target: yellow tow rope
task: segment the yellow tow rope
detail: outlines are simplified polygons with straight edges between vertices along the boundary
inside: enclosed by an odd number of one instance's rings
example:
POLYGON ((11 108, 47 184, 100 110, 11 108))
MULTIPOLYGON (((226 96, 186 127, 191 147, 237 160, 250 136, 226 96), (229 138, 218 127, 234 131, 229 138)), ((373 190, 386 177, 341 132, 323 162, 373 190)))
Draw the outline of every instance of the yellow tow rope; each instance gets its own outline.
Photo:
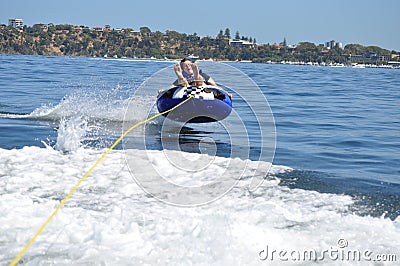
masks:
POLYGON ((14 266, 19 261, 36 239, 50 222, 67 201, 78 188, 91 173, 119 143, 127 134, 137 127, 146 123, 160 116, 170 112, 182 105, 190 100, 194 96, 189 96, 188 98, 179 104, 163 112, 157 114, 145 120, 139 122, 132 126, 123 133, 109 148, 83 176, 67 195, 60 203, 57 207, 52 213, 46 221, 15 258, 10 264, 10 266, 14 266))

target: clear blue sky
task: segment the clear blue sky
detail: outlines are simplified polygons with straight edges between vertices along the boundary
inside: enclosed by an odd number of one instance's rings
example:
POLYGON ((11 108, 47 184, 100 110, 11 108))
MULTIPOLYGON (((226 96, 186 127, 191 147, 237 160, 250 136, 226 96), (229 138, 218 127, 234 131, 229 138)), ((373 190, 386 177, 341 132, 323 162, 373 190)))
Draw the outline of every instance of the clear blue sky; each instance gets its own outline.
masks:
POLYGON ((179 32, 189 34, 196 33, 202 36, 216 36, 221 29, 229 28, 233 37, 238 30, 240 35, 255 38, 258 43, 269 43, 280 42, 286 37, 288 44, 295 44, 302 41, 309 41, 317 44, 335 40, 344 44, 353 43, 358 43, 366 46, 375 45, 392 50, 400 51, 400 39, 399 20, 400 0, 332 0, 328 1, 314 0, 286 0, 282 1, 274 0, 223 1, 213 0, 192 1, 170 0, 157 1, 153 0, 117 0, 111 1, 99 0, 95 1, 77 0, 62 1, 52 0, 27 0, 11 1, 1 0, 0 7, 0 23, 8 24, 8 18, 22 18, 25 25, 32 25, 36 23, 45 23, 83 25, 92 27, 110 24, 112 28, 133 28, 138 29, 142 26, 147 26, 153 31, 175 30, 179 32))

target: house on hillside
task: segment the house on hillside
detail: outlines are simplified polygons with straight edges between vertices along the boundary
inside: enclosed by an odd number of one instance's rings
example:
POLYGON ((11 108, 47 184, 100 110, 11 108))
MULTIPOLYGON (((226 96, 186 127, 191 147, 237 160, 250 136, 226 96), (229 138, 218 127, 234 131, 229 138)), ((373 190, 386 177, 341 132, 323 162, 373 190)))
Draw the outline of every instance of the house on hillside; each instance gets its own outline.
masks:
POLYGON ((380 54, 376 52, 371 52, 371 51, 361 55, 350 55, 350 59, 353 61, 382 61, 387 62, 391 60, 391 55, 389 54, 380 54))
POLYGON ((98 32, 103 32, 103 28, 98 26, 96 26, 92 28, 93 31, 98 32))
POLYGON ((41 24, 34 24, 32 27, 37 30, 42 30, 40 31, 47 32, 48 30, 48 25, 46 24, 39 23, 41 24))
POLYGON ((254 47, 255 45, 254 43, 244 40, 238 40, 234 39, 236 40, 229 40, 229 45, 232 47, 242 47, 240 48, 247 47, 254 47))
POLYGON ((334 40, 332 40, 328 42, 325 42, 325 47, 328 49, 332 49, 337 46, 337 47, 342 48, 343 48, 343 44, 341 42, 337 42, 334 40))
POLYGON ((15 18, 13 19, 9 19, 9 23, 8 25, 15 28, 18 27, 23 27, 23 20, 21 19, 15 18))
POLYGON ((73 29, 74 32, 82 33, 83 32, 83 28, 80 26, 75 26, 73 29))

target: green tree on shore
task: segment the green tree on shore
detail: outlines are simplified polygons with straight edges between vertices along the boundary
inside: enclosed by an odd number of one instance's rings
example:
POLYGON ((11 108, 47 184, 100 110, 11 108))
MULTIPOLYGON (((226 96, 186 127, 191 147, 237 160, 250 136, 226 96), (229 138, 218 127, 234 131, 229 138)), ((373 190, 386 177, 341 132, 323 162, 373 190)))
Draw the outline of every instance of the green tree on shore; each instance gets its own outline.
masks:
POLYGON ((84 56, 90 56, 147 57, 167 58, 177 59, 189 54, 196 54, 202 59, 212 58, 219 60, 251 60, 255 62, 273 62, 288 61, 311 62, 332 62, 347 63, 354 62, 355 55, 388 55, 393 54, 393 60, 399 60, 400 56, 394 51, 389 51, 376 46, 363 46, 359 44, 347 44, 344 49, 337 46, 331 49, 316 45, 310 42, 301 42, 295 48, 287 46, 286 37, 279 45, 261 44, 256 44, 256 38, 241 37, 238 30, 235 35, 235 39, 249 41, 241 46, 231 46, 229 41, 231 36, 230 29, 220 30, 216 37, 206 36, 201 38, 197 33, 186 34, 171 30, 164 33, 157 31, 153 32, 146 26, 140 28, 140 32, 130 29, 114 30, 110 28, 96 30, 92 30, 84 26, 76 27, 66 24, 60 25, 49 25, 47 31, 32 27, 24 26, 23 30, 5 26, 0 26, 0 53, 7 54, 61 55, 84 56))
POLYGON ((226 38, 230 39, 231 35, 230 37, 230 29, 228 28, 225 29, 225 34, 224 34, 226 38))

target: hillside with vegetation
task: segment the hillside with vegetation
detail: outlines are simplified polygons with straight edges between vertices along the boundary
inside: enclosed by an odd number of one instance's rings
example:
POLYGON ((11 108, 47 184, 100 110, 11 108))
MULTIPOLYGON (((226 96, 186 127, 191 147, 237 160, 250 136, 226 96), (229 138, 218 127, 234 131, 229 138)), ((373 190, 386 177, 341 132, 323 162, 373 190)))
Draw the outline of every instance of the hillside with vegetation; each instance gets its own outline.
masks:
POLYGON ((91 29, 84 26, 62 25, 46 25, 40 24, 39 26, 18 28, 2 25, 0 27, 0 54, 17 54, 71 56, 94 56, 99 57, 110 56, 133 58, 168 58, 173 59, 180 58, 188 54, 198 55, 200 59, 228 60, 232 61, 249 60, 256 62, 274 62, 289 61, 294 62, 341 63, 348 64, 352 62, 382 64, 390 60, 399 61, 399 52, 391 51, 375 46, 363 46, 359 44, 349 44, 342 48, 338 46, 328 49, 322 45, 316 45, 310 42, 302 42, 294 46, 288 46, 285 39, 281 44, 257 44, 255 39, 242 36, 237 31, 233 39, 229 29, 222 30, 214 37, 209 36, 201 37, 196 34, 187 34, 174 31, 167 31, 163 33, 159 31, 152 32, 148 27, 141 27, 139 32, 132 29, 112 29, 108 26, 101 28, 91 29), (232 39, 243 41, 243 45, 232 45, 232 39))

